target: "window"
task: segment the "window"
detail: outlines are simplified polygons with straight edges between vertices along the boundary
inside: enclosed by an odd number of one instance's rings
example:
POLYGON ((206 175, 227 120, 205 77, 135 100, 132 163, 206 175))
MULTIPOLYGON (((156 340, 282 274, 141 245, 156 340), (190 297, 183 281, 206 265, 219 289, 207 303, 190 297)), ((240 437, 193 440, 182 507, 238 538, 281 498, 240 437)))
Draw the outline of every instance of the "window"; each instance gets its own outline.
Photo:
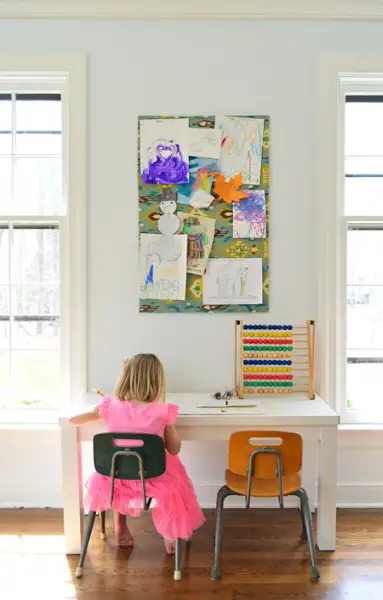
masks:
POLYGON ((31 72, 0 73, 0 410, 33 409, 43 411, 56 409, 71 396, 85 392, 84 357, 79 358, 78 352, 85 354, 84 291, 84 189, 85 173, 81 173, 77 167, 84 167, 83 153, 85 144, 82 119, 84 106, 81 91, 83 71, 69 68, 69 71, 31 72), (79 126, 69 147, 69 127, 73 124, 79 126), (73 73, 70 99, 69 94, 69 80, 71 69, 73 73))
POLYGON ((342 179, 340 186, 341 227, 339 231, 340 241, 340 254, 343 258, 343 282, 338 315, 345 340, 344 347, 345 353, 337 358, 344 364, 340 364, 342 400, 341 411, 343 422, 375 422, 381 420, 383 413, 383 79, 380 83, 375 76, 373 80, 367 77, 356 80, 351 77, 341 78, 340 89, 341 93, 340 156, 342 179))

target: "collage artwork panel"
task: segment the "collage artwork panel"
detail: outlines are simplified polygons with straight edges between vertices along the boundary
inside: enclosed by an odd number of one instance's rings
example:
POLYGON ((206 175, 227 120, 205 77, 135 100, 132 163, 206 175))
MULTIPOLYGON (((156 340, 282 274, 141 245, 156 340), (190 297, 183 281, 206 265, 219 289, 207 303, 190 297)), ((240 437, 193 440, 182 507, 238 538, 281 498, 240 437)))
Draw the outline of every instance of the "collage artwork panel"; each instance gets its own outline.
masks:
POLYGON ((160 116, 140 116, 138 120, 138 179, 140 258, 140 312, 166 313, 177 312, 268 312, 269 305, 269 117, 265 116, 160 116))

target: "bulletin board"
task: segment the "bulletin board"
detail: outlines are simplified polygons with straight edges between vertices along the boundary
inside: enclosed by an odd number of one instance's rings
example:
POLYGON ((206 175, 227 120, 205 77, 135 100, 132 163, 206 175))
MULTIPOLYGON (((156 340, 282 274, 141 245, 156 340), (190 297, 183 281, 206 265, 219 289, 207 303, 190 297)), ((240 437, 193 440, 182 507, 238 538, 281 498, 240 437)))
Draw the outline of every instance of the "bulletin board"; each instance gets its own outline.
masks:
POLYGON ((138 117, 138 184, 140 259, 139 310, 143 313, 218 313, 269 312, 269 134, 270 120, 268 116, 152 116, 138 117), (167 176, 167 165, 172 166, 167 176), (258 134, 258 146, 254 141, 258 134), (176 221, 180 224, 176 231, 176 221))

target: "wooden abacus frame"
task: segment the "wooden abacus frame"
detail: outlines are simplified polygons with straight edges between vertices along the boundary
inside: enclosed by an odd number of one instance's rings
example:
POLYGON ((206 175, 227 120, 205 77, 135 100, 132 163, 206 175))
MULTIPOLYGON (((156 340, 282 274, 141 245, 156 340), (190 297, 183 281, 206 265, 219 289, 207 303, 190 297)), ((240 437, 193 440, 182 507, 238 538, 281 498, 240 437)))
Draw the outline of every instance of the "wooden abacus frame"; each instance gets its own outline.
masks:
POLYGON ((234 387, 238 398, 244 398, 245 394, 265 394, 307 392, 310 399, 314 399, 315 341, 316 325, 314 320, 306 321, 306 325, 299 326, 285 325, 260 325, 248 324, 244 325, 243 321, 237 320, 235 324, 234 365, 234 387), (269 349, 261 347, 265 338, 281 338, 280 344, 269 349), (259 345, 254 345, 254 349, 249 348, 254 341, 250 340, 246 350, 245 339, 256 336, 260 338, 259 345), (291 339, 291 344, 284 349, 283 345, 287 339, 291 339), (250 373, 260 373, 260 375, 248 375, 248 368, 250 373), (269 375, 278 372, 285 375, 269 375), (250 363, 246 362, 255 359, 261 359, 250 363), (261 366, 248 366, 248 364, 261 366), (275 381, 280 380, 279 385, 275 381), (252 385, 251 380, 255 380, 252 385))

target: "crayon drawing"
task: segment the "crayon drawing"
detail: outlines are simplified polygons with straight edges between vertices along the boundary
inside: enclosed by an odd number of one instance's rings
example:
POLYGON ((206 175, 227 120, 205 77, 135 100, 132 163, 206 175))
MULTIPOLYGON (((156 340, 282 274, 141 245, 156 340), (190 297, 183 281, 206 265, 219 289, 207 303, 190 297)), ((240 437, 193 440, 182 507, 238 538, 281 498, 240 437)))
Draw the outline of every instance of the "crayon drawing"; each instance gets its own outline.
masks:
POLYGON ((181 222, 180 232, 188 236, 187 272, 193 274, 202 276, 206 268, 210 252, 213 244, 215 231, 215 219, 210 218, 190 213, 178 212, 178 216, 181 222))
POLYGON ((140 239, 140 281, 141 299, 174 300, 172 301, 185 300, 186 284, 187 242, 187 235, 181 235, 177 236, 181 246, 181 254, 177 260, 169 261, 163 260, 161 250, 161 243, 164 236, 157 234, 141 234, 140 239))
POLYGON ((140 160, 142 179, 143 183, 150 184, 179 184, 188 183, 189 179, 188 131, 190 126, 187 118, 180 119, 146 119, 140 120, 140 160))
POLYGON ((221 139, 220 170, 226 179, 232 178, 239 173, 242 173, 243 184, 248 185, 248 184, 259 185, 261 174, 262 147, 264 128, 264 119, 256 118, 250 118, 230 117, 225 116, 216 118, 215 127, 221 131, 221 139))
POLYGON ((220 159, 220 141, 221 135, 219 130, 215 129, 189 128, 189 155, 197 157, 203 157, 216 159, 220 159))
POLYGON ((233 238, 257 239, 266 237, 266 218, 265 195, 264 190, 245 190, 246 197, 233 204, 233 238))
POLYGON ((262 304, 262 259, 258 258, 251 258, 249 259, 210 259, 208 262, 206 272, 203 278, 203 299, 205 304, 262 304))

